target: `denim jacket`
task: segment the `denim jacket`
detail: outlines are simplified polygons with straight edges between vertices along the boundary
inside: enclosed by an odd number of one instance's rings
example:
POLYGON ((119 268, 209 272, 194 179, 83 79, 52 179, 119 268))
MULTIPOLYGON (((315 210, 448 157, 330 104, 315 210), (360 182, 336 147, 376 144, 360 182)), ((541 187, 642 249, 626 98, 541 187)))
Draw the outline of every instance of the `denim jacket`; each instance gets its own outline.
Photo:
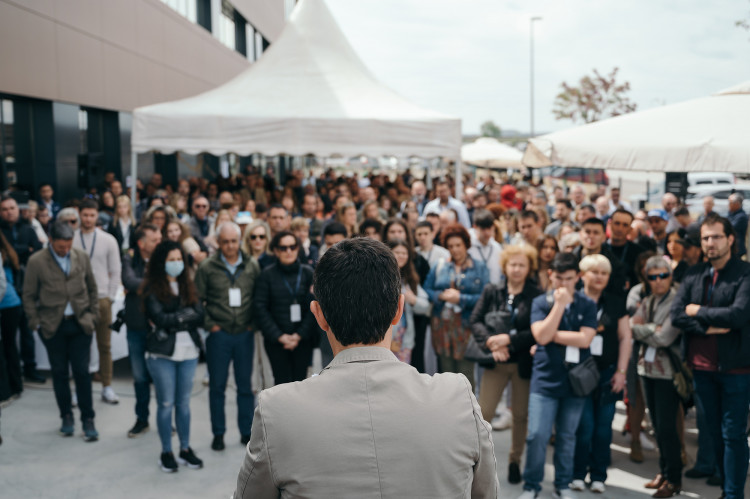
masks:
POLYGON ((467 255, 467 259, 471 262, 462 274, 456 275, 454 263, 441 260, 431 269, 423 286, 433 304, 432 316, 436 317, 440 316, 446 303, 438 298, 442 291, 450 288, 453 282, 460 293, 460 300, 458 305, 461 309, 462 322, 468 324, 472 312, 484 288, 489 282, 489 274, 485 265, 480 261, 475 260, 467 255))

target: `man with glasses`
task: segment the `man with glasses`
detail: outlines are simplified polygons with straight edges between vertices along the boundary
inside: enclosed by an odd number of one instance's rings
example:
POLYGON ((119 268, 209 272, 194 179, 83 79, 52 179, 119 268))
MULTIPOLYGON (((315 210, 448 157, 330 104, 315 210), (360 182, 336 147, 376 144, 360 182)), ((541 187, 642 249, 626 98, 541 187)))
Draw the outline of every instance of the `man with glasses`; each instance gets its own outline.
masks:
POLYGON ((207 198, 203 196, 198 196, 193 200, 192 207, 192 215, 187 224, 194 239, 204 248, 204 238, 208 236, 211 223, 210 217, 208 216, 209 210, 209 202, 207 198))
POLYGON ((723 498, 728 499, 742 498, 748 467, 748 447, 746 431, 750 393, 750 272, 750 265, 736 257, 736 238, 734 230, 728 219, 713 214, 707 216, 701 224, 701 245, 707 261, 693 266, 687 271, 671 310, 673 324, 683 330, 687 339, 687 360, 693 371, 697 398, 705 412, 705 429, 711 433, 711 440, 715 441, 714 451, 723 485, 723 498))
POLYGON ((252 363, 254 347, 252 304, 254 284, 261 270, 256 260, 240 250, 241 229, 234 222, 225 222, 218 227, 217 234, 219 249, 215 254, 201 262, 195 277, 195 284, 205 308, 205 327, 210 333, 206 341, 206 357, 209 376, 209 396, 211 423, 213 436, 212 449, 216 451, 224 450, 225 418, 225 393, 230 363, 233 363, 237 396, 238 425, 242 446, 249 442, 254 408, 254 398, 251 386, 252 363))
MULTIPOLYGON (((23 280, 27 262, 32 254, 43 247, 31 225, 21 218, 19 207, 16 200, 8 194, 0 198, 0 231, 16 252, 21 268, 16 286, 19 290, 23 288, 23 280)), ((26 315, 22 314, 19 325, 21 352, 21 358, 23 362, 24 378, 28 381, 36 383, 45 383, 45 378, 36 370, 35 351, 35 343, 32 331, 28 328, 26 315)), ((5 337, 15 338, 15 331, 11 332, 3 332, 5 337)))

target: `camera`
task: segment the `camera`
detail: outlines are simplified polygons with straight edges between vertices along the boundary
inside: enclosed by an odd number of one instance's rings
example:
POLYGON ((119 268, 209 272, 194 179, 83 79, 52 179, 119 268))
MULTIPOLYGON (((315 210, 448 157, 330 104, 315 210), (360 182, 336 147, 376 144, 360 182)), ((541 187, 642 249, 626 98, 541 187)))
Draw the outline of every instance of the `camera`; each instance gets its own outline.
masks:
POLYGON ((123 325, 125 320, 125 309, 122 309, 117 313, 115 321, 109 326, 110 329, 114 331, 119 332, 123 325))

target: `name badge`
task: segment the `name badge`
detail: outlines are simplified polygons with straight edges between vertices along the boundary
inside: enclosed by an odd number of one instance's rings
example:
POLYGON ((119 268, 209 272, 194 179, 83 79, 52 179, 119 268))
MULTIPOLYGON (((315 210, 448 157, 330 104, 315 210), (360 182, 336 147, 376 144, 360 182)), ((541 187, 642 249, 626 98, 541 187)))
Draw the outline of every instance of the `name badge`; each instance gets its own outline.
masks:
POLYGON ((649 346, 646 350, 644 357, 645 362, 652 363, 654 362, 656 353, 656 348, 649 346))
POLYGON ((229 307, 241 307, 241 290, 238 288, 229 288, 229 307))
POLYGON ((290 318, 292 323, 302 322, 301 321, 301 306, 298 304, 292 304, 290 307, 290 318))
POLYGON ((567 346, 565 354, 565 362, 569 363, 576 364, 580 362, 580 351, 578 347, 567 346))
POLYGON ((509 333, 510 336, 513 336, 517 334, 517 329, 514 328, 510 330, 509 333))
POLYGON ((603 353, 603 337, 599 335, 595 335, 590 345, 590 350, 592 355, 597 356, 601 356, 603 353))

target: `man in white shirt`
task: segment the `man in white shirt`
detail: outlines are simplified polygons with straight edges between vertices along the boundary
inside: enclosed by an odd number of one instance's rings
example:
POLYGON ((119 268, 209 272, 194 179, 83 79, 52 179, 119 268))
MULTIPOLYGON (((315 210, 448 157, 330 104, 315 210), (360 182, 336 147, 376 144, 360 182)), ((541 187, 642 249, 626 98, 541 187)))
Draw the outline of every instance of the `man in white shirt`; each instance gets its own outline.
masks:
POLYGON ((476 261, 480 261, 485 264, 489 272, 490 280, 491 284, 499 284, 502 272, 499 260, 502 249, 500 244, 494 239, 495 233, 494 217, 492 213, 487 210, 477 210, 474 215, 474 221, 471 246, 468 251, 469 255, 476 261))
POLYGON ((451 209, 455 210, 458 217, 458 221, 468 229, 472 227, 466 206, 460 201, 450 196, 450 187, 447 181, 441 180, 436 185, 436 191, 437 197, 426 204, 423 213, 435 213, 439 214, 446 210, 451 209))
POLYGON ((112 376, 111 331, 109 327, 112 322, 111 313, 111 307, 121 281, 121 270, 120 249, 115 237, 95 227, 98 216, 98 203, 92 199, 85 199, 80 206, 81 229, 76 231, 73 240, 73 247, 83 250, 90 258, 92 268, 97 285, 99 304, 99 316, 96 325, 96 338, 99 355, 99 370, 102 386, 102 401, 111 404, 119 404, 119 399, 111 387, 112 376))
POLYGON ((430 221, 425 221, 418 222, 415 233, 415 237, 418 244, 417 250, 420 255, 427 260, 431 268, 437 264, 441 258, 445 261, 449 260, 450 254, 448 250, 438 245, 434 244, 433 240, 436 232, 430 221))

